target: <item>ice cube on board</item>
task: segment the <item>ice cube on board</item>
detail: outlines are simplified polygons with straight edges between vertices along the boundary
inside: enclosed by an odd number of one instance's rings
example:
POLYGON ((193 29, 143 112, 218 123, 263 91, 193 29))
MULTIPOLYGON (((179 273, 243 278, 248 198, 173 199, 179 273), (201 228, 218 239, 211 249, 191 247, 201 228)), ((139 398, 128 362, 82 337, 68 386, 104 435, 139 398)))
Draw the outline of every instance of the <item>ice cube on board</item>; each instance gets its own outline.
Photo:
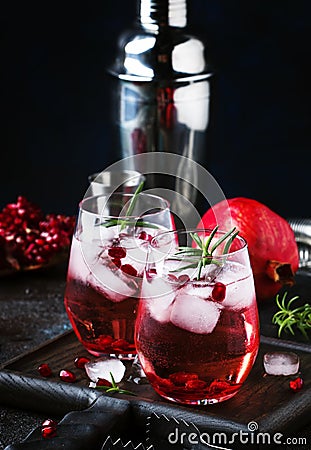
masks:
POLYGON ((197 334, 208 334, 212 332, 217 324, 221 312, 218 306, 215 302, 202 299, 193 295, 182 293, 180 293, 176 298, 171 310, 170 320, 175 326, 197 334))
POLYGON ((113 376, 116 383, 120 382, 123 378, 126 368, 122 361, 117 358, 109 358, 103 357, 93 361, 87 362, 84 367, 87 374, 91 381, 96 382, 99 378, 104 379, 111 381, 111 377, 110 372, 111 372, 113 376))
POLYGON ((281 375, 286 376, 296 374, 299 370, 299 365, 300 363, 298 355, 292 352, 270 352, 264 354, 263 361, 264 367, 267 374, 272 375, 281 375))

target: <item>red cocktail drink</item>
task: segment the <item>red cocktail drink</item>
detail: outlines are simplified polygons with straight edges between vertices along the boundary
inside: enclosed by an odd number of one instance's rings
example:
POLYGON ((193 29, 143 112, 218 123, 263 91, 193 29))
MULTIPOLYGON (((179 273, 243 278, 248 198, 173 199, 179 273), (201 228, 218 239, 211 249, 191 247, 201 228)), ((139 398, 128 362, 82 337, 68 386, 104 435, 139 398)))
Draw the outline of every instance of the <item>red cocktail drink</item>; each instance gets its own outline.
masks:
MULTIPOLYGON (((155 258, 150 257, 143 280, 141 297, 136 326, 136 347, 141 364, 153 388, 162 396, 175 402, 187 404, 210 404, 228 399, 238 392, 248 375, 254 363, 259 348, 259 324, 253 277, 249 262, 246 244, 241 238, 236 237, 237 249, 231 253, 214 255, 201 270, 198 278, 197 256, 180 252, 178 248, 171 249, 163 259, 159 253, 162 237, 171 233, 164 233, 153 239, 155 258)), ((177 236, 178 232, 170 234, 177 236)))
POLYGON ((124 200, 132 197, 122 194, 114 194, 109 200, 104 197, 95 197, 82 202, 83 208, 80 213, 75 234, 72 241, 65 294, 65 307, 73 328, 78 338, 88 351, 94 355, 116 355, 123 358, 131 358, 135 356, 136 352, 134 341, 134 327, 143 274, 149 241, 160 230, 172 228, 171 216, 166 202, 158 197, 140 193, 138 200, 144 202, 144 210, 147 214, 140 213, 138 217, 134 216, 129 218, 116 217, 114 210, 108 210, 115 216, 107 215, 105 201, 112 203, 115 209, 117 199, 123 206, 124 200), (155 209, 155 202, 162 204, 162 208, 155 209), (153 204, 152 210, 146 207, 149 201, 153 204), (97 212, 99 205, 103 209, 103 213, 97 212))

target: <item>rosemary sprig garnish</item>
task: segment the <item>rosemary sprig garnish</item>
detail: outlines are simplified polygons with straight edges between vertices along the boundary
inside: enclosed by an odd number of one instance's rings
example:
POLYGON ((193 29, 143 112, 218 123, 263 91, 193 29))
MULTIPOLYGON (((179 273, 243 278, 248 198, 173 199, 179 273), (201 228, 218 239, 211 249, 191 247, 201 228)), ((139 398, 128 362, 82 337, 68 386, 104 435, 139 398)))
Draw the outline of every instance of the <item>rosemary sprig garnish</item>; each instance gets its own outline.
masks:
POLYGON ((239 231, 234 227, 229 231, 222 236, 211 246, 212 241, 218 230, 218 226, 215 226, 208 237, 205 242, 200 237, 197 233, 189 233, 194 242, 197 244, 198 248, 188 247, 179 247, 179 251, 174 254, 177 258, 183 255, 189 257, 199 257, 199 262, 197 263, 190 264, 181 268, 177 269, 178 271, 183 270, 187 268, 193 268, 197 267, 197 280, 200 280, 202 271, 202 269, 208 265, 213 263, 219 265, 220 263, 217 259, 213 259, 213 253, 223 242, 227 241, 223 250, 223 254, 227 254, 234 238, 238 235, 239 231))
POLYGON ((275 313, 271 322, 279 326, 278 333, 278 337, 282 336, 281 335, 282 331, 289 332, 293 335, 295 335, 295 328, 299 330, 305 338, 305 339, 309 340, 309 337, 307 333, 311 331, 311 305, 307 303, 299 307, 292 309, 292 305, 295 300, 299 299, 299 296, 295 296, 290 299, 286 305, 287 291, 283 295, 282 299, 280 299, 279 293, 276 297, 276 301, 279 311, 275 313))
POLYGON ((129 216, 131 215, 135 207, 136 202, 137 200, 137 196, 142 192, 144 184, 144 181, 142 181, 136 189, 133 195, 133 196, 130 201, 127 212, 127 214, 125 215, 129 216))
POLYGON ((148 228, 158 229, 158 226, 141 220, 131 220, 130 217, 134 210, 139 194, 143 191, 144 181, 142 181, 137 188, 132 196, 130 201, 124 219, 112 218, 99 224, 107 228, 114 226, 120 225, 120 232, 127 226, 143 227, 148 228))
POLYGON ((122 389, 117 385, 114 378, 112 373, 110 371, 111 382, 112 386, 96 386, 96 389, 100 389, 105 391, 107 393, 117 393, 131 395, 135 396, 137 395, 133 392, 128 390, 122 389))

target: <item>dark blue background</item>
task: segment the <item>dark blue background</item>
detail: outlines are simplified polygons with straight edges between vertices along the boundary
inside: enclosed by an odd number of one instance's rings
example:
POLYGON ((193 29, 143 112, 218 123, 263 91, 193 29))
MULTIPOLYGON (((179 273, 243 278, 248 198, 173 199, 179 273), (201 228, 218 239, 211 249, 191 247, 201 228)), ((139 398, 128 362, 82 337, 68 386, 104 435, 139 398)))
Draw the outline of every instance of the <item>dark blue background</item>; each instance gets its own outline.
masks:
MULTIPOLYGON (((21 193, 38 203, 48 212, 75 213, 78 201, 85 192, 88 174, 102 170, 114 160, 116 153, 111 145, 110 128, 109 90, 105 70, 115 56, 117 38, 123 30, 131 26, 136 14, 136 0, 103 0, 81 3, 11 2, 1 9, 1 183, 0 207, 13 200, 21 193)), ((310 1, 259 0, 245 1, 221 0, 188 0, 190 31, 204 37, 208 43, 209 53, 218 71, 216 99, 211 130, 211 142, 209 170, 217 180, 227 197, 242 196, 252 197, 266 204, 283 216, 311 216, 309 163, 311 119, 310 112, 310 41, 310 1)))

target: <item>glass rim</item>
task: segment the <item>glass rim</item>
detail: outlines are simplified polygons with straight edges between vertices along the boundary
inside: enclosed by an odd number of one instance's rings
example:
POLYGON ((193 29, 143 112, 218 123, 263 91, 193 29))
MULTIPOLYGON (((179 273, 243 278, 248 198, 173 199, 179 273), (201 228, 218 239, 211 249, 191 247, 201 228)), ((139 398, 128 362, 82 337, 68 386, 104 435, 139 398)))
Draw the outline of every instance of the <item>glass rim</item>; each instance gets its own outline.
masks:
MULTIPOLYGON (((79 203, 79 211, 92 216, 99 217, 105 217, 113 219, 132 219, 151 216, 158 214, 163 211, 170 210, 170 203, 163 197, 145 192, 140 192, 138 195, 138 200, 140 196, 151 199, 155 200, 160 201, 161 207, 157 205, 150 205, 155 208, 160 207, 159 211, 147 213, 143 213, 139 215, 128 215, 130 216, 122 215, 116 215, 104 214, 100 212, 95 212, 85 208, 85 204, 88 202, 95 201, 102 198, 108 199, 105 205, 109 205, 109 199, 118 198, 128 198, 129 200, 134 197, 135 193, 114 192, 110 194, 100 194, 93 196, 89 196, 82 199, 79 203)), ((124 207, 124 204, 121 206, 124 207)))
MULTIPOLYGON (((197 233, 204 232, 208 236, 213 230, 213 228, 190 228, 192 229, 178 230, 173 230, 161 231, 152 238, 150 242, 150 248, 154 249, 160 248, 154 244, 162 237, 166 235, 172 235, 185 234, 190 235, 190 233, 197 233)), ((239 235, 234 236, 242 243, 242 247, 236 250, 221 254, 212 255, 212 259, 219 259, 234 255, 239 253, 248 249, 248 245, 246 239, 239 235)), ((197 261, 203 257, 200 256, 190 256, 180 255, 184 259, 197 261)), ((219 233, 219 234, 223 235, 228 232, 221 229, 217 230, 215 234, 219 233)))
POLYGON ((99 184, 103 184, 100 180, 105 174, 109 174, 121 176, 119 177, 122 178, 122 174, 127 175, 128 177, 124 179, 120 185, 130 182, 136 179, 138 179, 145 180, 145 176, 142 173, 135 170, 127 169, 123 169, 125 170, 105 170, 101 172, 95 172, 89 175, 88 178, 89 183, 99 184))

